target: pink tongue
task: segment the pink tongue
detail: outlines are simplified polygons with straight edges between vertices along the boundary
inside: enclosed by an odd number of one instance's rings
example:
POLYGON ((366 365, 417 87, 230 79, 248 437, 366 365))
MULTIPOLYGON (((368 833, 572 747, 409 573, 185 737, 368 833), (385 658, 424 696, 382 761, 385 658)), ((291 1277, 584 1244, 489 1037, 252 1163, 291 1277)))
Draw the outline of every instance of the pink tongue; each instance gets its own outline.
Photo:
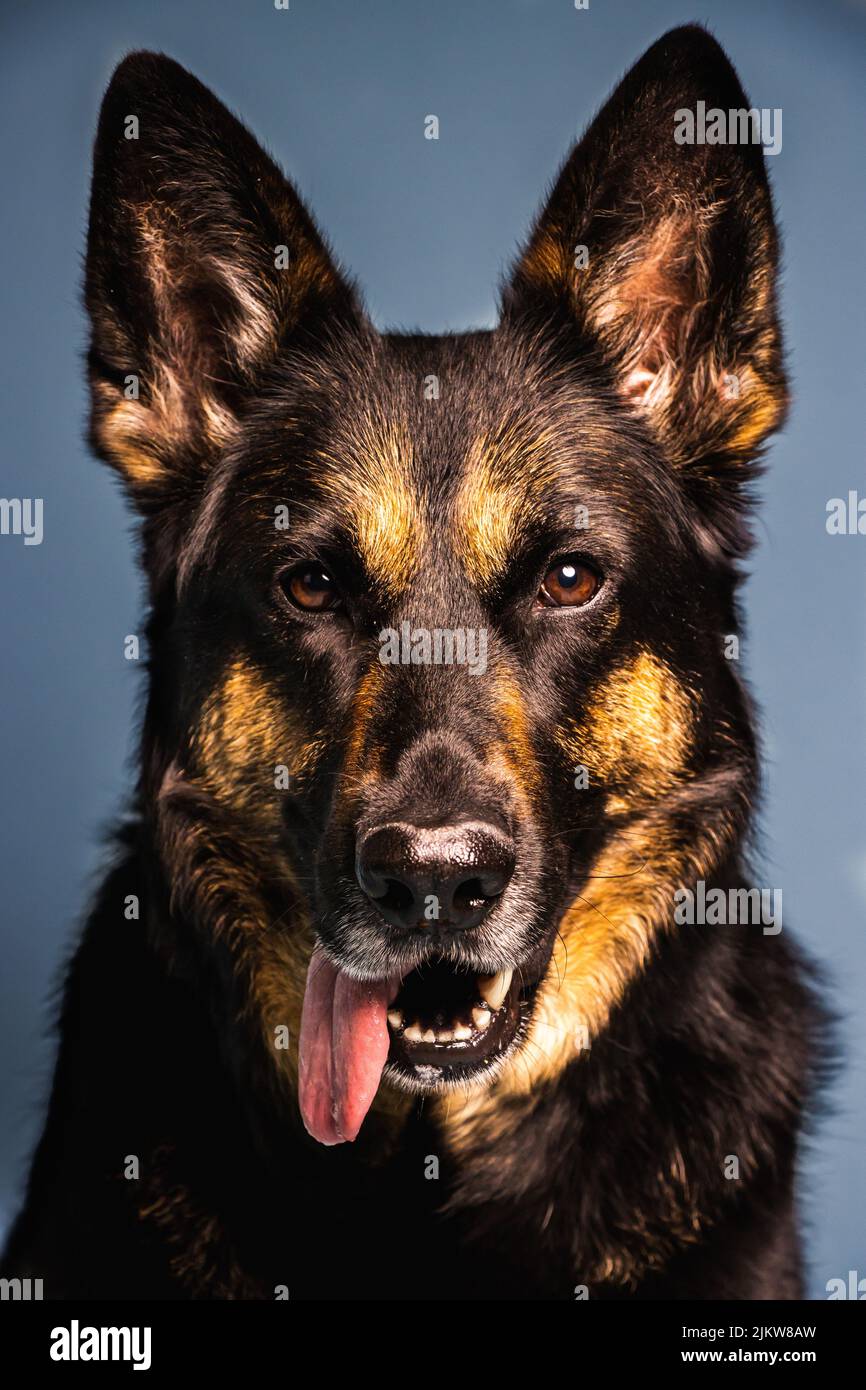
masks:
POLYGON ((394 981, 357 982, 336 969, 317 944, 309 965, 302 1014, 299 1048, 299 1098, 302 1117, 309 1134, 320 1142, 329 1145, 355 1140, 378 1088, 389 1049, 387 1006, 396 986, 394 981))

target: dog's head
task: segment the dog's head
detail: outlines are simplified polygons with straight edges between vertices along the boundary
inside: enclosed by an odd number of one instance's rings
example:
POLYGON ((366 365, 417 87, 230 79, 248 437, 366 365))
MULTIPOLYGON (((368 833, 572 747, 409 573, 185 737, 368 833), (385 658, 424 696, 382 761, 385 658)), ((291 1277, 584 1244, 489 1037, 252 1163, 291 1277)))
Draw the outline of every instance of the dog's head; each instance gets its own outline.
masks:
POLYGON ((122 474, 141 513, 153 606, 144 819, 164 858, 174 913, 197 927, 197 948, 233 954, 228 1015, 256 1013, 270 1041, 286 1026, 293 1054, 307 972, 300 1059, 302 1100, 309 1129, 326 1142, 354 1136, 384 1076, 399 1089, 530 1087, 578 1058, 672 918, 674 888, 730 855, 743 825, 754 756, 734 657, 736 561, 748 544, 744 512, 755 453, 783 414, 784 392, 774 294, 776 242, 762 151, 756 144, 679 143, 678 111, 749 106, 725 55, 701 29, 666 36, 630 72, 570 156, 505 290, 496 330, 443 338, 378 334, 290 186, 246 130, 190 75, 163 56, 135 54, 118 68, 105 100, 97 139, 87 267, 94 445, 122 474))

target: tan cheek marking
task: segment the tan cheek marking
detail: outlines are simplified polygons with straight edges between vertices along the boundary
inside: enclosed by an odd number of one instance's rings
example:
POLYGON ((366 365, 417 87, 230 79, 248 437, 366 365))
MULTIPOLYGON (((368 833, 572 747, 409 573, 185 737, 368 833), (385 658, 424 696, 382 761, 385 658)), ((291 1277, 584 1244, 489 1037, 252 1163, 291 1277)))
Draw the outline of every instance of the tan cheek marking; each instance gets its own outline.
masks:
POLYGON ((248 973, 250 983, 245 1008, 250 1027, 261 1036, 264 1049, 293 1091, 297 1078, 297 1045, 306 972, 312 950, 313 938, 301 891, 290 867, 260 855, 261 845, 254 846, 255 837, 241 837, 229 817, 221 827, 200 816, 200 803, 211 806, 215 797, 208 787, 171 764, 163 779, 156 805, 161 851, 170 870, 174 905, 229 946, 238 973, 248 973), (261 894, 265 874, 281 874, 288 909, 276 923, 261 894), (289 1028, 289 1049, 276 1048, 276 1027, 289 1028))
POLYGON ((617 788, 607 808, 611 812, 658 796, 670 788, 686 768, 694 726, 693 697, 663 662, 645 650, 626 666, 614 673, 594 695, 579 719, 569 721, 557 734, 557 742, 573 766, 587 766, 592 783, 612 781, 617 788))
MULTIPOLYGON (((632 827, 611 843, 592 866, 592 874, 581 897, 575 900, 562 918, 551 964, 542 985, 529 1042, 539 1050, 533 1070, 537 1081, 553 1078, 606 1027, 611 1011, 621 999, 629 982, 644 968, 657 930, 672 916, 672 896, 678 862, 678 847, 656 828, 643 839, 632 827)), ((522 1088, 521 1076, 514 1075, 518 1090, 522 1088)))
POLYGON ((201 804, 212 806, 214 798, 208 787, 171 764, 163 779, 156 802, 160 848, 171 875, 173 903, 217 939, 227 942, 238 972, 249 971, 250 986, 246 1006, 250 1024, 261 1035, 266 1053, 274 1058, 278 1070, 295 1086, 297 1069, 297 1045, 306 972, 314 939, 302 895, 288 866, 283 866, 284 889, 289 908, 282 919, 274 924, 261 892, 265 872, 278 870, 271 858, 263 859, 249 836, 242 838, 229 818, 222 827, 200 817, 201 804), (290 1046, 285 1052, 275 1046, 277 1026, 288 1026, 290 1046))
POLYGON ((256 811, 277 807, 280 797, 275 785, 276 766, 286 766, 290 780, 310 776, 327 747, 327 739, 310 735, 302 726, 297 714, 270 688, 264 676, 239 657, 230 664, 219 688, 210 696, 192 740, 196 768, 209 792, 220 802, 239 802, 256 811))

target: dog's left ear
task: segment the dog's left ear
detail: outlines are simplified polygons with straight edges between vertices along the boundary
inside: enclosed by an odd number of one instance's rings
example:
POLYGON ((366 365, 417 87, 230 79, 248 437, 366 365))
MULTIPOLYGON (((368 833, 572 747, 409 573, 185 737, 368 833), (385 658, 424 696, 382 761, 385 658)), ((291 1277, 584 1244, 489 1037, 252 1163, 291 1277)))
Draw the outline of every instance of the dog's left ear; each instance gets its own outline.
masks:
POLYGON ((775 296, 777 242, 763 152, 745 115, 748 103, 735 73, 721 48, 702 28, 690 26, 669 32, 631 69, 567 160, 504 296, 504 311, 543 329, 554 321, 582 351, 599 349, 611 367, 618 392, 646 415, 673 462, 688 472, 710 506, 722 501, 720 482, 742 478, 762 441, 782 421, 786 398, 775 296), (710 119, 714 107, 735 121, 742 143, 688 143, 690 112, 696 137, 701 110, 710 119))

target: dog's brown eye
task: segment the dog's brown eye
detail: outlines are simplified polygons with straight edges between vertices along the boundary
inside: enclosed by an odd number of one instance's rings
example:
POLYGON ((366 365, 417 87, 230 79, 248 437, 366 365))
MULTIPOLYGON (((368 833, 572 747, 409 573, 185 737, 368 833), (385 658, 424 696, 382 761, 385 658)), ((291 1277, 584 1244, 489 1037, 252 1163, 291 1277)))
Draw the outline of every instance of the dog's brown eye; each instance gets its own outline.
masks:
POLYGON ((279 585, 286 598, 297 607, 306 611, 323 612, 334 608, 340 596, 335 583, 328 571, 320 565, 310 563, 297 566, 280 574, 278 578, 279 585))
POLYGON ((576 559, 565 559, 549 571, 545 577, 538 595, 539 601, 545 606, 563 607, 567 606, 576 607, 584 605, 594 597, 601 585, 600 577, 590 566, 576 559))

